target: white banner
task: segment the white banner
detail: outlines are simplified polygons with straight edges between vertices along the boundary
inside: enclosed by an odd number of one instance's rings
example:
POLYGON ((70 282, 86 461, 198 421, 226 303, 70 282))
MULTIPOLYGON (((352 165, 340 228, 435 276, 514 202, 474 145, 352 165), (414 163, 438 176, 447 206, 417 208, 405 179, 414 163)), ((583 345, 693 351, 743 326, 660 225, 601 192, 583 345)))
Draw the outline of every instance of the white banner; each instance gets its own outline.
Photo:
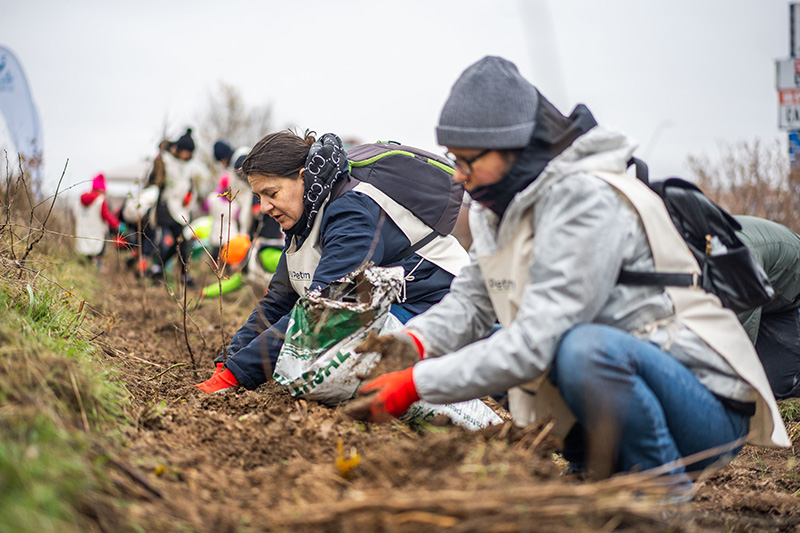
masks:
POLYGON ((29 160, 41 161, 42 149, 41 143, 39 117, 35 106, 32 100, 27 81, 21 66, 12 52, 4 47, 0 46, 0 115, 4 116, 7 127, 16 152, 22 155, 29 160))

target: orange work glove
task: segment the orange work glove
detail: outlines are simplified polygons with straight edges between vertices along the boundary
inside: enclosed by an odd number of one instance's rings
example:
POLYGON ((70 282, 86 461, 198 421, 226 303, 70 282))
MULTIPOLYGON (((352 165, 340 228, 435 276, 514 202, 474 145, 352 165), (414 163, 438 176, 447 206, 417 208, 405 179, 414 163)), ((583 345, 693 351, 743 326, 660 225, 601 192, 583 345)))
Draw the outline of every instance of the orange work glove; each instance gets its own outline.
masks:
POLYGON ((385 422, 406 412, 411 405, 420 399, 413 380, 413 366, 401 371, 387 373, 382 375, 361 387, 360 394, 376 391, 369 404, 370 418, 372 422, 385 422))
POLYGON ((195 386, 208 394, 215 393, 239 386, 239 382, 229 369, 222 367, 223 363, 218 363, 217 368, 212 376, 204 382, 196 385, 195 386))

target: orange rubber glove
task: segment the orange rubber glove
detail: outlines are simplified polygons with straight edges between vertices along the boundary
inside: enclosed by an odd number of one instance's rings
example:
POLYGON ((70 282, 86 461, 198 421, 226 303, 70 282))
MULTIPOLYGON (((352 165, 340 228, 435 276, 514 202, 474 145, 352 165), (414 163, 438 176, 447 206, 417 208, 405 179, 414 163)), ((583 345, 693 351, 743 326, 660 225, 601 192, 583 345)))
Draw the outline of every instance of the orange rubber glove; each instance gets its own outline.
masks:
POLYGON ((411 405, 420 399, 413 381, 413 366, 404 370, 383 374, 360 388, 360 394, 377 391, 371 399, 369 406, 371 422, 385 422, 406 412, 411 405))
POLYGON ((222 367, 222 363, 218 363, 217 369, 209 379, 202 383, 195 385, 195 386, 208 394, 219 392, 231 388, 239 386, 239 382, 229 369, 222 367))

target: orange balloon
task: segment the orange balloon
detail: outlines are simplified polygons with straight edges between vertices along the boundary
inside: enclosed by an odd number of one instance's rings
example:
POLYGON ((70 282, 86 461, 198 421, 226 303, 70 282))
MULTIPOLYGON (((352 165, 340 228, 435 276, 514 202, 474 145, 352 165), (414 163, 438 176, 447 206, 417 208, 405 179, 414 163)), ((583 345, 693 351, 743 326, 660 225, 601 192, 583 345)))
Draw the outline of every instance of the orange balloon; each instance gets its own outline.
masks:
POLYGON ((221 256, 223 260, 232 265, 241 263, 245 257, 250 246, 251 242, 248 236, 240 234, 231 239, 223 248, 221 256))

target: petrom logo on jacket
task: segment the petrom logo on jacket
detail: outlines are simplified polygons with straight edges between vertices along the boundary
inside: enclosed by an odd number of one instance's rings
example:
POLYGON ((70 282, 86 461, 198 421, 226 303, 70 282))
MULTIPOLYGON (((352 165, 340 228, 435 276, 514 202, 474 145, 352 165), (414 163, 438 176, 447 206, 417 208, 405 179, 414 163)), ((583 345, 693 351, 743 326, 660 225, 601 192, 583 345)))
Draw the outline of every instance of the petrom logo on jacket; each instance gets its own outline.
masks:
POLYGON ((496 292, 501 293, 514 291, 516 286, 516 282, 511 279, 500 279, 488 278, 487 283, 490 292, 496 292))
POLYGON ((312 280, 311 273, 307 272, 297 271, 291 270, 288 272, 290 280, 312 280))

